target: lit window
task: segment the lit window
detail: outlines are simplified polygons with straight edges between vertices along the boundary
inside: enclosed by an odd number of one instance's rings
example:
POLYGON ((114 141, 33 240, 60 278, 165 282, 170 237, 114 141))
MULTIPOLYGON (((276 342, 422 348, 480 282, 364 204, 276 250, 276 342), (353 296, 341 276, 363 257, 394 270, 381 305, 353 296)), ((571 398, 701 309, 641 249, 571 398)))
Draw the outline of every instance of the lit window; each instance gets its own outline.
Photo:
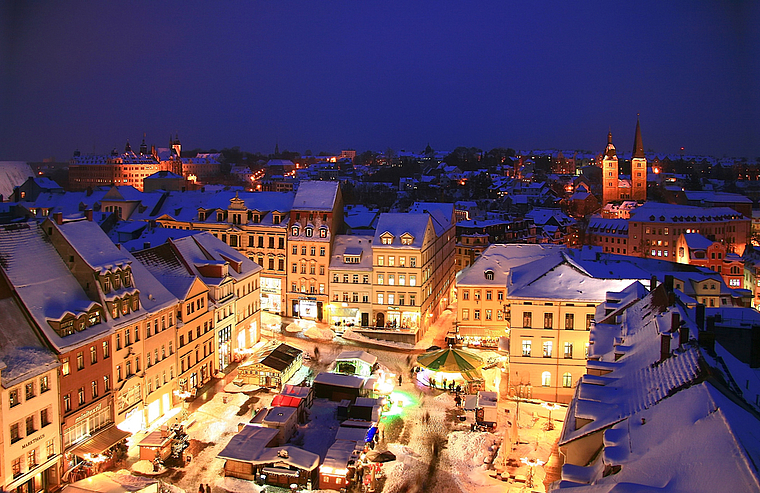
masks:
POLYGON ((530 357, 531 355, 532 340, 523 340, 522 343, 522 356, 526 357, 530 357))
POLYGON ((542 386, 547 387, 549 387, 551 383, 551 373, 547 371, 543 372, 541 378, 542 386))

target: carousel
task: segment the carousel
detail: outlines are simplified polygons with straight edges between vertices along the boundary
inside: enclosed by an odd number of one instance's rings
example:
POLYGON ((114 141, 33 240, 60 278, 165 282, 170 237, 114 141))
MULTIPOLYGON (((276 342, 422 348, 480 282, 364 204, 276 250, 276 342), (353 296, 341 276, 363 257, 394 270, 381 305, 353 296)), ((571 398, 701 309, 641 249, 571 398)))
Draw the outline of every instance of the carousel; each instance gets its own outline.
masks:
POLYGON ((469 351, 449 347, 423 354, 417 357, 417 364, 416 377, 418 381, 430 387, 453 390, 458 389, 470 393, 483 389, 483 379, 481 371, 485 363, 481 357, 469 351))

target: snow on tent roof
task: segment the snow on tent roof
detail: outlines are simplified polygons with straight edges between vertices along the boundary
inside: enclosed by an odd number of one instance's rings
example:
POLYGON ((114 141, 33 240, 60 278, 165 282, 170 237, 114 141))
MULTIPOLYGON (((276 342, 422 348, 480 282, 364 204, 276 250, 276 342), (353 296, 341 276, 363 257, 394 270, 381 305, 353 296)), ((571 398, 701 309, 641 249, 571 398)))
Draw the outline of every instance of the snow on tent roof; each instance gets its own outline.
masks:
POLYGON ((322 465, 334 468, 335 469, 341 469, 346 467, 349 460, 354 456, 358 456, 363 449, 365 443, 363 437, 360 441, 346 440, 336 440, 329 448, 322 463, 322 465))
POLYGON ((319 384, 335 386, 350 388, 361 389, 364 383, 364 379, 358 376, 324 372, 318 374, 314 379, 313 384, 319 384))
POLYGON ((259 464, 282 463, 302 470, 311 471, 315 469, 319 464, 320 456, 311 452, 292 446, 282 446, 284 447, 269 448, 263 449, 257 458, 250 462, 254 464, 259 464))
POLYGON ((303 398, 309 397, 308 396, 311 391, 311 388, 309 387, 298 386, 290 384, 286 384, 283 388, 281 392, 282 395, 285 395, 303 398))
POLYGON ((339 185, 337 182, 319 181, 302 181, 299 185, 293 203, 292 210, 305 211, 332 211, 339 189, 339 185))
POLYGON ((156 490, 159 480, 157 479, 127 474, 121 474, 114 472, 105 472, 65 485, 63 490, 67 493, 132 493, 151 492, 156 490))
POLYGON ((356 359, 360 360, 370 365, 374 365, 377 360, 377 357, 366 352, 362 350, 354 350, 350 351, 343 351, 337 356, 336 361, 343 361, 347 360, 356 359))
POLYGON ((340 426, 335 436, 335 440, 346 440, 356 442, 365 442, 367 434, 371 427, 372 426, 362 427, 350 427, 340 426))
POLYGON ((57 321, 67 314, 79 315, 88 312, 96 303, 90 300, 47 238, 36 223, 30 222, 0 227, 0 261, 11 283, 35 322, 44 332, 46 337, 57 350, 62 351, 91 339, 103 336, 111 331, 111 324, 105 321, 65 337, 60 337, 50 326, 49 321, 57 321))
POLYGON ((254 461, 265 447, 277 437, 280 430, 248 424, 232 437, 228 443, 217 456, 219 458, 239 461, 244 462, 250 462, 254 461))

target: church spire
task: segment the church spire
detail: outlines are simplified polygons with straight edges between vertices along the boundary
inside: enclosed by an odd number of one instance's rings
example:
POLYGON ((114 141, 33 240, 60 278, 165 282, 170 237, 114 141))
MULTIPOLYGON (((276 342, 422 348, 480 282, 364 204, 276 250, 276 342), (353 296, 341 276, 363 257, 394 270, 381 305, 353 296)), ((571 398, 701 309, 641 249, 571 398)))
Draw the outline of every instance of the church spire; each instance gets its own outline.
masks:
POLYGON ((611 128, 608 132, 608 142, 605 151, 604 155, 611 158, 616 156, 616 151, 615 147, 612 142, 612 137, 611 128))
POLYGON ((632 156, 634 158, 645 158, 642 140, 641 135, 640 124, 638 114, 637 115, 637 122, 636 126, 634 142, 632 156))

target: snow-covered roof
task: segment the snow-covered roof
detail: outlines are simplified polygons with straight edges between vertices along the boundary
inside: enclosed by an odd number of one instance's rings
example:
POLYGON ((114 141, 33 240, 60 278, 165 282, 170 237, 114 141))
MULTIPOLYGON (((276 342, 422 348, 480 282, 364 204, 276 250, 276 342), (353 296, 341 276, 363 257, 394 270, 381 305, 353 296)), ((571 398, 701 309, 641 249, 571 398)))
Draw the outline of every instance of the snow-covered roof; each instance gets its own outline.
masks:
POLYGON ((330 467, 334 469, 343 469, 347 467, 348 461, 352 458, 358 458, 359 454, 363 451, 365 443, 363 437, 360 441, 350 440, 336 440, 327 451, 321 466, 330 467))
POLYGON ((687 218, 695 218, 702 222, 722 222, 731 219, 742 219, 743 215, 730 208, 726 207, 702 207, 661 203, 647 202, 642 205, 631 212, 630 221, 645 222, 662 221, 675 222, 687 218))
POLYGON ((303 470, 310 471, 314 470, 319 464, 320 459, 319 455, 294 446, 281 446, 283 447, 266 448, 260 451, 259 456, 248 462, 261 465, 266 464, 277 463, 286 464, 292 467, 303 470))
POLYGON ((372 243, 373 247, 384 248, 415 249, 421 249, 428 227, 432 227, 432 220, 430 215, 426 213, 383 213, 380 216, 372 243), (401 245, 401 237, 404 233, 412 236, 412 241, 410 245, 401 245), (393 237, 390 245, 383 244, 381 237, 389 232, 393 237))
POLYGON ((114 472, 103 472, 66 485, 64 486, 62 491, 69 493, 140 493, 144 491, 155 491, 158 487, 159 479, 114 472))
POLYGON ((713 245, 714 242, 708 239, 702 235, 698 233, 682 233, 686 242, 687 246, 692 250, 706 250, 713 245))
POLYGON ((351 388, 360 389, 363 387, 365 380, 359 376, 340 374, 336 373, 322 372, 315 377, 313 381, 314 385, 319 384, 351 388))
POLYGON ((377 357, 366 352, 362 350, 352 350, 348 351, 343 351, 337 356, 336 361, 356 360, 360 360, 370 366, 374 365, 377 361, 377 357))
POLYGON ((373 265, 372 244, 373 236, 347 235, 336 235, 333 246, 329 269, 367 271, 371 271, 373 265), (354 257, 358 255, 361 260, 357 263, 347 263, 343 260, 345 255, 354 257))
POLYGON ((48 322, 61 320, 65 314, 79 315, 87 313, 97 303, 89 298, 72 274, 48 239, 36 223, 30 222, 0 227, 0 262, 16 292, 36 323, 41 329, 54 348, 62 352, 109 333, 112 329, 111 323, 104 320, 81 331, 62 337, 55 332, 48 322))
POLYGON ((0 364, 3 387, 7 389, 24 381, 35 377, 59 366, 59 362, 56 357, 38 337, 36 332, 29 322, 21 309, 13 298, 0 299, 0 364))
POLYGON ((277 437, 279 432, 277 429, 247 424, 238 433, 233 436, 225 447, 221 450, 217 456, 219 458, 244 462, 252 462, 257 458, 263 449, 277 437))
POLYGON ((135 258, 157 279, 175 296, 180 300, 185 300, 193 284, 198 277, 193 273, 183 261, 181 257, 171 242, 135 252, 134 253, 135 258))
POLYGON ((95 273, 102 274, 112 270, 125 268, 130 265, 131 259, 126 252, 117 248, 96 222, 85 220, 65 222, 57 227, 68 243, 73 246, 78 253, 95 273))
POLYGON ((23 185, 29 177, 33 177, 34 173, 28 163, 24 161, 0 161, 0 193, 6 201, 13 192, 15 187, 23 185))
POLYGON ((293 203, 292 210, 305 211, 332 211, 339 192, 339 183, 330 181, 302 181, 299 185, 293 203))
MULTIPOLYGON (((572 452, 559 487, 579 487, 575 491, 614 491, 614 485, 628 484, 638 492, 667 485, 668 491, 756 491, 759 486, 757 464, 760 459, 760 419, 723 383, 733 378, 724 374, 723 366, 696 345, 697 328, 692 311, 679 302, 673 302, 663 284, 652 292, 623 310, 616 324, 598 323, 591 329, 592 352, 587 363, 587 374, 581 378, 568 411, 560 440, 560 447, 598 432, 603 433, 602 452, 594 460, 595 450, 588 448, 588 454, 572 452), (602 479, 601 469, 619 468, 602 479), (578 482, 594 484, 590 488, 578 482), (584 469, 587 460, 594 462, 584 469)), ((618 303, 639 291, 636 286, 614 297, 618 303)))
POLYGON ((549 263, 555 263, 561 260, 561 252, 567 249, 562 245, 542 244, 495 244, 489 246, 474 263, 457 274, 456 286, 499 286, 506 287, 510 270, 518 266, 535 261, 543 261, 549 263), (493 272, 493 280, 486 277, 487 272, 493 272))
POLYGON ((706 191, 694 191, 686 190, 684 193, 688 201, 697 201, 709 203, 711 202, 740 203, 752 204, 752 200, 742 194, 722 192, 706 191))

